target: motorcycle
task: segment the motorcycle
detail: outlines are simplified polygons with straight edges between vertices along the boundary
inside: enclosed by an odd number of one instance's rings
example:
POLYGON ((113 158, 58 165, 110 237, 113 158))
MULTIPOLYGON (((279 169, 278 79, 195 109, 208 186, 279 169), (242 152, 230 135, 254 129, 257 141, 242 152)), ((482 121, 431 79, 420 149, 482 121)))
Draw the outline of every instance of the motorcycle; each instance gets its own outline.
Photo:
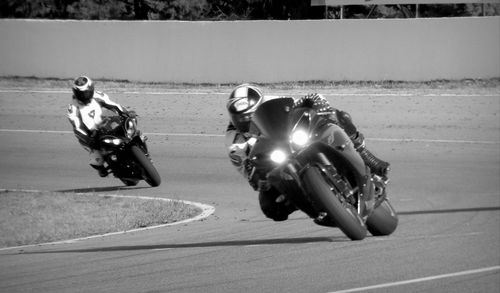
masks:
POLYGON ((103 120, 99 127, 97 132, 99 145, 98 146, 103 155, 107 170, 123 182, 127 186, 136 186, 140 180, 145 180, 150 186, 155 187, 160 185, 161 179, 156 169, 153 165, 150 156, 146 143, 147 138, 141 135, 141 131, 137 128, 137 115, 133 111, 120 115, 116 112, 109 110, 107 115, 103 115, 103 120))
POLYGON ((387 198, 386 189, 389 179, 372 174, 352 144, 351 140, 341 127, 328 121, 323 113, 319 113, 310 108, 293 108, 293 98, 280 98, 266 101, 257 108, 252 119, 252 126, 259 133, 249 156, 253 167, 251 177, 256 178, 258 191, 262 191, 274 187, 290 202, 320 225, 339 228, 350 240, 361 240, 365 238, 368 230, 374 236, 389 235, 395 231, 399 217, 387 198))

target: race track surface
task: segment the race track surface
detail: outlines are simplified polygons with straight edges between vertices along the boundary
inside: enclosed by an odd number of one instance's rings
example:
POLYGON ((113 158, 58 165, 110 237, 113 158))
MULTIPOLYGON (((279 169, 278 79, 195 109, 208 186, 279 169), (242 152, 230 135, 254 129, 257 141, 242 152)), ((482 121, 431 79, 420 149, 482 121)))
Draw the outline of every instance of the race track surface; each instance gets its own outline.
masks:
MULTIPOLYGON (((389 237, 369 237, 353 243, 337 229, 317 226, 301 212, 295 212, 288 221, 277 223, 265 218, 259 208, 256 194, 231 166, 225 152, 223 136, 227 121, 224 107, 228 89, 174 89, 130 91, 105 90, 117 102, 135 109, 139 115, 139 124, 148 136, 151 154, 162 178, 161 187, 151 189, 143 181, 135 188, 125 188, 114 178, 100 179, 88 165, 88 156, 75 140, 65 115, 71 92, 64 88, 7 88, 0 91, 0 188, 59 191, 98 192, 105 194, 140 195, 195 201, 215 206, 215 213, 204 220, 181 225, 67 243, 0 250, 0 292, 319 292, 499 292, 500 285, 500 97, 498 92, 474 94, 457 89, 451 92, 407 91, 403 94, 352 90, 342 95, 331 89, 322 90, 333 105, 350 113, 365 136, 370 150, 392 163, 390 198, 400 217, 398 229, 389 237)), ((269 94, 291 94, 295 96, 305 92, 280 90, 269 94)))

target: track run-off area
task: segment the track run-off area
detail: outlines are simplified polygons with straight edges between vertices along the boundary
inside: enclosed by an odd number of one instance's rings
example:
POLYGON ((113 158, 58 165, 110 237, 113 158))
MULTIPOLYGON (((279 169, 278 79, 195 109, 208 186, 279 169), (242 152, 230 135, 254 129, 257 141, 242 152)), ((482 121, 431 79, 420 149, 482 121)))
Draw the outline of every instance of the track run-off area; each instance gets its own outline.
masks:
POLYGON ((349 112, 367 139, 367 146, 380 157, 391 162, 389 196, 400 217, 398 229, 388 237, 368 237, 361 241, 351 242, 339 229, 317 226, 301 212, 295 212, 287 222, 274 222, 264 217, 258 205, 257 195, 229 163, 224 144, 224 133, 228 120, 224 106, 231 88, 132 88, 122 90, 114 84, 112 88, 103 82, 96 85, 114 100, 138 112, 140 129, 147 135, 152 158, 162 178, 162 185, 153 189, 142 181, 138 186, 124 188, 118 179, 100 178, 88 165, 88 156, 75 140, 65 114, 72 95, 67 87, 35 88, 26 83, 0 88, 0 189, 59 191, 111 195, 152 197, 201 203, 214 207, 215 211, 203 220, 156 228, 53 244, 0 250, 0 292, 371 292, 497 292, 500 288, 500 152, 500 95, 498 88, 475 90, 466 86, 447 89, 416 89, 326 88, 263 89, 266 94, 298 96, 316 91, 323 93, 333 106, 349 112))

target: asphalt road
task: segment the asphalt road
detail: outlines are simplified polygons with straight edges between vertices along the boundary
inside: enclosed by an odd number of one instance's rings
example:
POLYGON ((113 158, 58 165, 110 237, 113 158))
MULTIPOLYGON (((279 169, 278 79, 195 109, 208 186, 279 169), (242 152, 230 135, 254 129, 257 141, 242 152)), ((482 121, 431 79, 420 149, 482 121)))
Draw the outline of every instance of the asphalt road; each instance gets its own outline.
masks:
POLYGON ((459 88, 451 92, 412 92, 379 94, 354 91, 339 95, 333 90, 325 90, 328 99, 339 108, 349 111, 367 138, 370 149, 392 163, 390 197, 401 218, 396 233, 387 237, 368 237, 361 241, 352 242, 337 229, 317 226, 301 212, 295 212, 288 221, 279 223, 266 219, 259 210, 257 196, 231 166, 226 156, 222 135, 227 121, 224 108, 227 90, 215 89, 166 90, 157 93, 109 92, 113 99, 137 110, 143 131, 149 136, 151 153, 163 180, 161 186, 151 189, 143 181, 135 188, 123 188, 118 180, 111 178, 100 179, 87 164, 87 155, 76 142, 64 115, 71 94, 65 89, 0 89, 0 188, 15 189, 92 192, 163 197, 201 202, 215 206, 216 212, 205 220, 181 225, 60 244, 7 249, 0 250, 0 292, 319 292, 498 292, 500 288, 500 93, 463 94, 459 88))

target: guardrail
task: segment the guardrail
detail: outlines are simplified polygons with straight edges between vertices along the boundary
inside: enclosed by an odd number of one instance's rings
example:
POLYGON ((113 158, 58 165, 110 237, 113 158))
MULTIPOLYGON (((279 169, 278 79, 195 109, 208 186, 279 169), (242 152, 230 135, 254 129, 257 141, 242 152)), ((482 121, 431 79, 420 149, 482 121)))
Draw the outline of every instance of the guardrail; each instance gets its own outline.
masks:
POLYGON ((363 5, 369 6, 384 5, 415 5, 415 18, 419 18, 419 5, 424 4, 482 4, 482 13, 484 17, 484 8, 485 4, 500 4, 500 0, 311 0, 311 6, 325 6, 325 19, 326 17, 328 8, 333 6, 340 7, 340 18, 344 18, 344 6, 363 5))

